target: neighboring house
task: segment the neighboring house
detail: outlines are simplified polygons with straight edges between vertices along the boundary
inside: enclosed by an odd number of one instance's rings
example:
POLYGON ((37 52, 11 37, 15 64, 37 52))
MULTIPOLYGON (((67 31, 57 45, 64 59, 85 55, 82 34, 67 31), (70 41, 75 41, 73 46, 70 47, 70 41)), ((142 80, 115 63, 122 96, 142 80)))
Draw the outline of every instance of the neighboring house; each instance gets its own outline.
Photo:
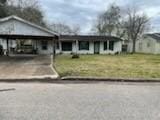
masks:
POLYGON ((36 54, 52 54, 56 52, 57 53, 68 53, 89 54, 111 54, 120 53, 122 50, 122 40, 116 37, 110 36, 97 36, 77 35, 62 35, 60 36, 53 32, 49 30, 22 19, 18 17, 14 16, 11 16, 6 18, 0 19, 0 44, 3 48, 5 54, 36 54), (58 42, 55 42, 56 38, 59 38, 58 42))
POLYGON ((139 40, 136 42, 136 52, 143 53, 149 53, 156 54, 160 54, 160 33, 156 33, 152 34, 147 34, 143 35, 143 37, 139 40))
POLYGON ((15 53, 31 53, 35 51, 39 54, 49 54, 53 53, 53 39, 58 35, 52 31, 49 30, 39 26, 27 21, 15 16, 10 16, 2 19, 0 19, 0 44, 3 48, 4 52, 15 53))
POLYGON ((122 50, 122 40, 119 38, 111 36, 104 36, 86 35, 61 35, 59 38, 59 43, 57 45, 57 53, 70 53, 87 54, 111 54, 120 53, 122 50))

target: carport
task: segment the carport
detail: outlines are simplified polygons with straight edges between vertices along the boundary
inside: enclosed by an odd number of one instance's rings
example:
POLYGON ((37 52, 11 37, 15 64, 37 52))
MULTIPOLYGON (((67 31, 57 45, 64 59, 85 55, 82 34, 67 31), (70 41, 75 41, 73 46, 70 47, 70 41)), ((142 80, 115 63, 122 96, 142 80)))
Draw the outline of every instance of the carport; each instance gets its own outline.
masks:
POLYGON ((34 51, 38 51, 38 54, 48 55, 53 54, 54 56, 55 52, 55 43, 57 39, 58 41, 58 34, 48 29, 43 26, 43 27, 30 22, 16 16, 11 16, 4 18, 0 19, 0 45, 4 46, 3 47, 4 52, 5 50, 6 55, 8 55, 12 53, 12 51, 14 51, 13 54, 17 53, 20 54, 28 54, 37 53, 34 51))
MULTIPOLYGON (((10 53, 10 50, 9 41, 19 39, 28 40, 32 40, 36 42, 37 44, 37 41, 45 40, 48 41, 52 41, 52 43, 53 49, 52 47, 53 52, 52 55, 53 53, 53 58, 55 58, 56 43, 57 40, 58 42, 58 36, 57 35, 51 36, 44 36, 30 35, 22 35, 18 34, 20 35, 10 34, 0 34, 0 38, 3 39, 7 40, 6 41, 7 49, 7 53, 6 51, 8 57, 10 53)), ((37 49, 37 45, 36 43, 36 47, 37 49)))
POLYGON ((2 56, 0 60, 0 80, 3 79, 31 79, 29 80, 36 79, 54 78, 57 76, 55 71, 53 68, 51 61, 55 61, 56 46, 56 42, 58 39, 58 34, 44 27, 35 24, 25 20, 16 16, 11 16, 4 18, 0 19, 0 45, 2 46, 2 50, 4 51, 6 56, 2 56), (51 56, 49 55, 53 55, 53 60, 51 60, 51 56), (33 50, 37 51, 39 52, 34 52, 33 50), (7 57, 10 56, 12 57, 7 57))

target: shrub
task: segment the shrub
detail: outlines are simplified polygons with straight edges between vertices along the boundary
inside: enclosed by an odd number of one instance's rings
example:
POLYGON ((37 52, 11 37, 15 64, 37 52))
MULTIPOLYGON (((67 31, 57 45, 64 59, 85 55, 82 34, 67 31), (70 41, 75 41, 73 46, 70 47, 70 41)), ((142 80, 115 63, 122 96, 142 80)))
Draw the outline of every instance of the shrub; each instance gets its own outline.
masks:
POLYGON ((120 53, 121 52, 116 52, 115 55, 119 55, 120 53))
POLYGON ((3 55, 4 54, 3 47, 4 46, 0 45, 0 55, 3 55))
POLYGON ((73 54, 72 57, 72 59, 76 59, 80 58, 79 54, 73 54))

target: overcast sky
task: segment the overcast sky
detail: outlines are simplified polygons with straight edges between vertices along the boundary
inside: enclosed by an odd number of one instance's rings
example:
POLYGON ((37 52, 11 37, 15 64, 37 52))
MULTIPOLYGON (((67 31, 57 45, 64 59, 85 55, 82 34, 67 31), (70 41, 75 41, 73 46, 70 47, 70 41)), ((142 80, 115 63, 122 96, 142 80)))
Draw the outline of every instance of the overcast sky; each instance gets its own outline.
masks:
POLYGON ((146 12, 151 19, 152 27, 152 32, 160 32, 160 0, 40 0, 40 3, 42 8, 45 13, 45 19, 50 22, 60 22, 65 23, 71 25, 78 24, 81 28, 81 32, 82 34, 86 34, 90 32, 91 27, 97 16, 101 12, 106 10, 108 5, 114 2, 115 3, 120 6, 124 7, 131 6, 136 6, 140 9, 146 12))

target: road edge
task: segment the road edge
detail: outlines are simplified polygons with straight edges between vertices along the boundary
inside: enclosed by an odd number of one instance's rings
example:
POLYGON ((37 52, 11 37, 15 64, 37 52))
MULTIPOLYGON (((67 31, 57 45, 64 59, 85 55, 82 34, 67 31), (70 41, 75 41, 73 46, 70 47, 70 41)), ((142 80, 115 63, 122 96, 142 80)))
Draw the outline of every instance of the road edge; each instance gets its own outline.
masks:
POLYGON ((65 76, 67 77, 62 77, 61 80, 66 81, 70 80, 71 81, 96 81, 99 82, 97 81, 101 82, 99 81, 106 82, 160 82, 160 78, 109 78, 95 77, 88 77, 74 76, 65 76))

